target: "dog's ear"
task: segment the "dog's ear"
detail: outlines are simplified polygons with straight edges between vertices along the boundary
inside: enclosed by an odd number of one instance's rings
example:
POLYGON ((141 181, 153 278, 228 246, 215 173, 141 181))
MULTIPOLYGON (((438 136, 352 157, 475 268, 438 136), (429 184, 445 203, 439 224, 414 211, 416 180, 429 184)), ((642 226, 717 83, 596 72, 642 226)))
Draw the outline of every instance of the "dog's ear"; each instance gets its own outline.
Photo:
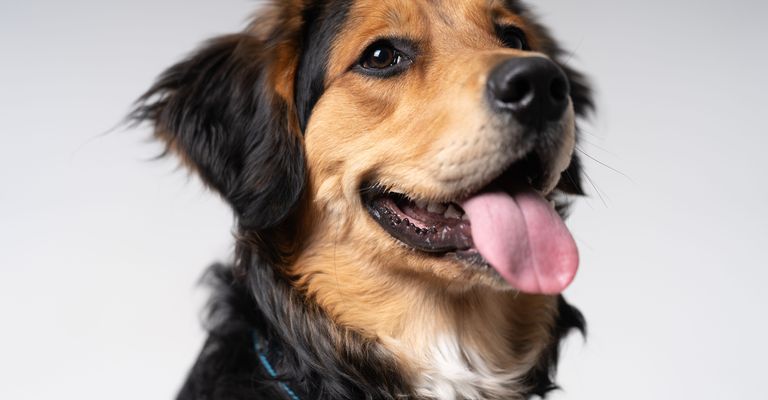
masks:
MULTIPOLYGON (((577 119, 587 118, 594 109, 594 105, 592 97, 592 91, 587 80, 584 75, 571 67, 559 61, 560 56, 555 59, 561 66, 569 80, 570 84, 570 94, 577 119)), ((585 194, 582 184, 582 169, 581 160, 578 155, 574 155, 569 166, 563 173, 558 188, 562 191, 566 193, 581 195, 585 194)), ((577 141, 581 134, 579 127, 579 123, 577 120, 576 124, 577 136, 577 141)))
POLYGON ((269 46, 256 36, 237 34, 212 40, 188 58, 167 70, 139 101, 131 117, 136 122, 147 121, 155 125, 155 136, 166 143, 168 151, 178 154, 189 167, 199 173, 206 184, 216 190, 231 204, 242 227, 251 230, 261 230, 274 227, 286 218, 296 206, 304 189, 306 177, 303 142, 291 96, 284 95, 292 92, 292 61, 276 54, 275 46, 269 46))
MULTIPOLYGON (((570 96, 572 100, 575 114, 577 118, 584 119, 594 110, 594 103, 592 97, 592 91, 586 77, 580 72, 560 61, 563 57, 560 55, 554 59, 562 68, 569 80, 570 86, 570 96)), ((563 173, 558 188, 562 191, 566 193, 581 195, 585 194, 582 184, 582 169, 581 160, 578 155, 574 155, 569 166, 563 173)), ((577 120, 577 139, 581 134, 577 120)))

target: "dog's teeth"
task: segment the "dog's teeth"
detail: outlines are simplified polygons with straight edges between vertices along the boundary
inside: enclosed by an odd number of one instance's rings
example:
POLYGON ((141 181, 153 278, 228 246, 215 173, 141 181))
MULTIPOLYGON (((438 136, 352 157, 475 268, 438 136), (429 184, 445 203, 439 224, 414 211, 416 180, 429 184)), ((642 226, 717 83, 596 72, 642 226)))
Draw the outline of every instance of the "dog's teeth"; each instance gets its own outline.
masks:
POLYGON ((550 206, 554 209, 556 209, 556 204, 555 200, 550 200, 549 202, 550 206))
POLYGON ((442 214, 446 211, 447 207, 443 204, 437 203, 429 203, 427 209, 428 212, 436 214, 442 214))
POLYGON ((462 217, 462 220, 465 221, 470 221, 470 219, 468 215, 466 214, 465 213, 462 217))
POLYGON ((451 219, 459 219, 463 216, 462 215, 452 204, 448 206, 448 207, 444 214, 444 217, 451 219))
POLYGON ((422 209, 427 208, 427 201, 421 200, 417 200, 415 203, 417 207, 418 208, 422 209))

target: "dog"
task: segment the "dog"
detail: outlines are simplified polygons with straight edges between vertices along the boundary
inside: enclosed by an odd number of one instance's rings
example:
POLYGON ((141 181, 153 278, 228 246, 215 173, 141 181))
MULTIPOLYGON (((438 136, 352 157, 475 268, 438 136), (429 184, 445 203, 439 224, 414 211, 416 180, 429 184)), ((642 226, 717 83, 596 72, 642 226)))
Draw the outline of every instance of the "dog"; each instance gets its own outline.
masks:
POLYGON ((584 318, 560 294, 575 276, 579 253, 563 222, 572 196, 582 194, 580 161, 574 153, 578 134, 577 122, 594 108, 585 76, 566 65, 565 52, 519 0, 284 0, 265 4, 244 31, 214 39, 165 72, 138 101, 130 118, 154 126, 154 136, 228 203, 234 211, 236 245, 232 264, 213 265, 206 279, 214 288, 206 319, 208 338, 177 399, 526 399, 553 391, 559 341, 572 330, 585 330, 584 318))

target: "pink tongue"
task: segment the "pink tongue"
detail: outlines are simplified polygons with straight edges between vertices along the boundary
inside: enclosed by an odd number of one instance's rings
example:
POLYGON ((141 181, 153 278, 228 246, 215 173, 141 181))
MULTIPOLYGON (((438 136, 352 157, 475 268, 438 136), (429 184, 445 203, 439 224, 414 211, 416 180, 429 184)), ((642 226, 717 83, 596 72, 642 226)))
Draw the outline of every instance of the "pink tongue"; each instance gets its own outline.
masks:
POLYGON ((462 205, 470 220, 472 236, 475 246, 479 252, 500 274, 513 287, 523 292, 534 294, 559 294, 572 282, 578 267, 578 252, 574 241, 563 221, 542 196, 532 191, 524 191, 511 195, 502 191, 496 191, 479 194, 464 201, 462 205))

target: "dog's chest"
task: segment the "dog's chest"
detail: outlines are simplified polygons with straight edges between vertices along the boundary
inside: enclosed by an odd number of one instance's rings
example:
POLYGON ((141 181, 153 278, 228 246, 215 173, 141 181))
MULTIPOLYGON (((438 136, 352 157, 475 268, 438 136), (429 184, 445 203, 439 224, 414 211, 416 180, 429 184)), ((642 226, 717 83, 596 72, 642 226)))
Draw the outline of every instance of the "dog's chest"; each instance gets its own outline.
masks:
POLYGON ((523 399, 521 393, 523 388, 519 384, 520 377, 527 373, 528 367, 505 370, 491 365, 478 351, 462 344, 456 336, 444 334, 436 337, 419 354, 420 373, 415 383, 416 389, 419 395, 427 398, 445 400, 478 399, 523 399))

